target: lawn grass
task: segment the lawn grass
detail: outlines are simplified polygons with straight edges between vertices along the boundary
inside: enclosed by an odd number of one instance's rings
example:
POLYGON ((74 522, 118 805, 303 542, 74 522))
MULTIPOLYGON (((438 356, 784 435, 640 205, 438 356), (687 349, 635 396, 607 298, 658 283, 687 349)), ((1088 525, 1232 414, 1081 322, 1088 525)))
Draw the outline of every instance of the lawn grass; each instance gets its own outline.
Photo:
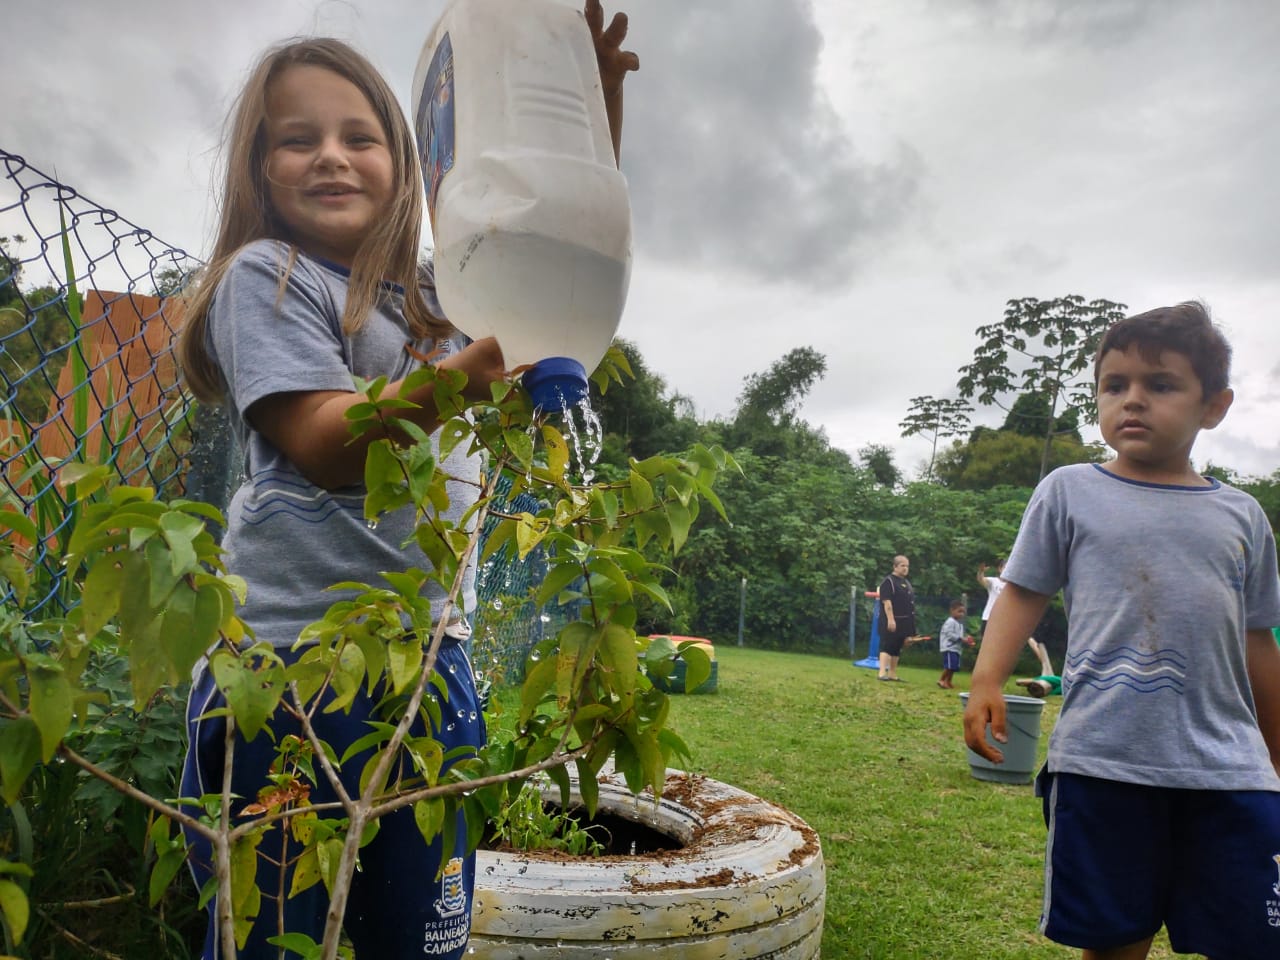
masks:
MULTIPOLYGON (((946 960, 1078 957, 1079 952, 1053 944, 1036 932, 1040 906, 1045 826, 1032 787, 996 784, 971 778, 962 739, 960 692, 968 687, 968 674, 958 675, 956 691, 938 689, 936 668, 903 667, 904 683, 879 683, 875 671, 852 665, 849 660, 718 646, 718 690, 714 694, 673 696, 670 722, 693 751, 692 770, 735 785, 784 806, 803 818, 821 837, 828 877, 822 960, 942 958, 946 960)), ((1049 698, 1042 717, 1041 760, 1061 701, 1049 698)), ((1162 933, 1149 956, 1173 958, 1162 933)))

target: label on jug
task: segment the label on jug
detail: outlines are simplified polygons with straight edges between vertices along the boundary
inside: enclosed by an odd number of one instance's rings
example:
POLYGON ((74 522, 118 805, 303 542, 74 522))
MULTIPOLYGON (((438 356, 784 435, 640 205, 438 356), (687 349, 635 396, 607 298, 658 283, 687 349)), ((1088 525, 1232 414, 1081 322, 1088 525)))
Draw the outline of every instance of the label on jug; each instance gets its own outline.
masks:
POLYGON ((436 198, 441 180, 454 166, 455 123, 454 100, 454 64, 452 47, 449 35, 445 33, 436 48, 422 89, 431 93, 420 101, 416 127, 424 147, 421 158, 424 177, 426 181, 428 210, 434 227, 436 198))

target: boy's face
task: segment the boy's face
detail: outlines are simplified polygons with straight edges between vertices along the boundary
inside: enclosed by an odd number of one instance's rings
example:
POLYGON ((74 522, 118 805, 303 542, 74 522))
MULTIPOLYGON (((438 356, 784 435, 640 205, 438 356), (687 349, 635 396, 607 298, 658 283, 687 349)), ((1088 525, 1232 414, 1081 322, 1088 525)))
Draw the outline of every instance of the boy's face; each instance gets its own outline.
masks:
POLYGON ((1115 451, 1116 458, 1109 466, 1118 475, 1147 482, 1180 484, 1199 481, 1190 465, 1190 452, 1199 430, 1214 428, 1224 417, 1234 397, 1229 389, 1207 398, 1187 356, 1172 350, 1165 350, 1154 363, 1143 358, 1136 344, 1124 350, 1112 350, 1105 354, 1100 365, 1097 392, 1099 423, 1105 442, 1115 451))
POLYGON ((961 606, 951 608, 950 613, 952 618, 958 621, 963 621, 965 614, 965 608, 961 606))

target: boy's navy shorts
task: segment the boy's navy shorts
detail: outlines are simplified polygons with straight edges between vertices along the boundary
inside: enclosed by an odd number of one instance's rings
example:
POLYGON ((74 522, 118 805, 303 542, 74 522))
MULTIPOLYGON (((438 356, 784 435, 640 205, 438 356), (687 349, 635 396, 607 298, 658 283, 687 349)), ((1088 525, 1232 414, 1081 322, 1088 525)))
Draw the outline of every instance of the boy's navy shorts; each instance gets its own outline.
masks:
POLYGON ((1066 773, 1041 772, 1036 789, 1043 799, 1048 834, 1041 929, 1050 939, 1066 945, 1097 950, 1115 948, 1147 939, 1165 925, 1174 952, 1198 954, 1221 960, 1276 960, 1280 955, 1280 792, 1173 789, 1103 780, 1066 773))
POLYGON ((961 670, 961 654, 957 651, 947 651, 942 653, 942 670, 955 672, 961 670))
MULTIPOLYGON (((416 826, 412 806, 380 818, 377 835, 360 851, 360 866, 354 876, 343 925, 358 957, 461 958, 469 935, 475 859, 456 850, 437 877, 443 854, 439 835, 428 846, 416 826)), ((208 669, 202 669, 193 682, 187 710, 189 745, 181 781, 181 797, 193 797, 220 792, 224 762, 226 718, 200 716, 226 704, 208 669)), ((480 747, 485 741, 484 721, 477 699, 472 667, 461 644, 446 637, 439 651, 435 669, 448 686, 448 701, 441 703, 444 730, 434 732, 446 752, 457 746, 480 747)), ((263 856, 279 860, 283 838, 278 825, 270 829, 259 846, 258 884, 262 893, 261 907, 246 946, 236 953, 243 960, 276 960, 280 951, 265 940, 275 935, 280 870, 263 856)), ((261 731, 251 743, 236 738, 232 790, 242 798, 233 802, 233 818, 239 807, 256 799, 275 754, 271 738, 261 731)), ((342 755, 349 744, 372 731, 367 721, 382 719, 363 685, 349 713, 316 711, 313 721, 319 737, 342 755)), ((307 934, 318 944, 322 939, 329 897, 321 882, 284 902, 285 930, 307 934)), ((210 844, 188 831, 189 861, 199 888, 212 877, 210 844)), ((372 753, 367 750, 345 761, 339 774, 349 794, 358 794, 360 773, 372 753)), ((316 762, 316 782, 309 797, 312 803, 332 802, 338 799, 316 762)), ((208 904, 210 919, 202 960, 216 960, 215 897, 208 904)), ((301 731, 295 722, 277 717, 271 722, 278 737, 301 731)), ((303 653, 277 649, 276 653, 288 664, 303 653)), ((458 813, 457 835, 465 844, 466 824, 458 813)), ((421 720, 411 728, 411 735, 425 734, 421 720)), ((297 857, 302 848, 290 841, 290 857, 297 857)))

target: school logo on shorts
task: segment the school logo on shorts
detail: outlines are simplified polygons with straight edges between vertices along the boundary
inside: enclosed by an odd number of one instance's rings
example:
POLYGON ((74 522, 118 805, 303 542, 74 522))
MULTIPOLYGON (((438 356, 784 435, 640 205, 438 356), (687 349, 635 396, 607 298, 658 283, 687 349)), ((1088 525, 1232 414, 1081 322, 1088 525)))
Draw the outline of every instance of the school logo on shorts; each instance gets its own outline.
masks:
POLYGON ((463 879, 463 859, 455 857, 449 860, 444 868, 441 884, 441 897, 439 903, 440 907, 439 912, 442 917, 455 916, 466 911, 466 897, 463 879))
POLYGON ((1265 899, 1267 923, 1272 929, 1280 930, 1280 852, 1271 857, 1277 868, 1278 880, 1271 886, 1276 899, 1265 899))

